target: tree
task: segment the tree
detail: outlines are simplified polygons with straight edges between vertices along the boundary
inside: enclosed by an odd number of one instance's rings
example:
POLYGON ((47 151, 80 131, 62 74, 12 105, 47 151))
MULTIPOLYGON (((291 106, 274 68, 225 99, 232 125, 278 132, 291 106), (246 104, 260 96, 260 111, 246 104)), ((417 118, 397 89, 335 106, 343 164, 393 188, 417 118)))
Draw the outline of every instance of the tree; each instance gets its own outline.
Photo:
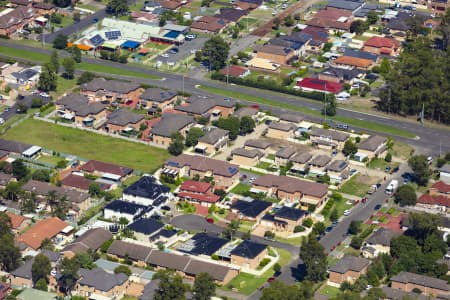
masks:
POLYGON ((281 23, 281 20, 277 17, 276 17, 273 22, 274 26, 273 27, 274 29, 278 29, 281 23))
POLYGON ((186 146, 191 147, 197 145, 198 141, 198 139, 205 135, 205 132, 201 129, 196 127, 192 127, 188 132, 186 136, 186 146))
POLYGON ((20 264, 21 254, 20 249, 16 246, 12 234, 3 234, 0 238, 0 266, 3 271, 9 272, 16 269, 20 264))
POLYGON ((392 154, 389 152, 388 152, 385 157, 385 161, 387 162, 391 162, 392 160, 392 154))
POLYGON ((240 123, 240 132, 244 134, 245 134, 249 133, 253 131, 255 127, 255 122, 252 118, 248 116, 245 116, 241 118, 240 123))
POLYGON ((101 246, 100 251, 101 249, 101 252, 105 253, 107 252, 109 248, 112 244, 114 240, 112 239, 105 241, 101 246))
POLYGON ((96 196, 100 195, 101 191, 100 185, 96 182, 92 182, 89 186, 89 191, 90 195, 95 196, 96 196))
POLYGON ((161 270, 154 275, 153 279, 158 279, 160 280, 158 288, 155 292, 154 297, 155 300, 184 300, 185 296, 184 293, 189 289, 184 283, 183 285, 182 279, 179 275, 173 276, 171 271, 165 270, 161 270))
POLYGON ((129 8, 126 0, 110 0, 107 6, 107 11, 116 16, 118 16, 123 15, 128 12, 129 8))
POLYGON ((390 64, 388 59, 386 58, 384 58, 381 63, 380 66, 380 73, 385 75, 386 74, 389 72, 390 68, 390 64))
POLYGON ((38 280, 43 279, 47 282, 47 276, 50 275, 51 267, 50 261, 48 257, 42 254, 38 254, 35 258, 34 262, 33 262, 31 271, 32 275, 33 282, 37 282, 38 280))
POLYGON ((447 9, 445 13, 441 14, 441 23, 438 29, 441 34, 442 34, 443 38, 442 37, 443 45, 443 49, 447 49, 448 45, 449 45, 450 35, 450 9, 447 9))
POLYGON ((230 45, 219 36, 215 36, 206 41, 202 49, 202 56, 208 60, 210 67, 217 70, 223 67, 228 57, 230 45))
POLYGON ((371 25, 375 24, 378 20, 378 14, 374 11, 369 11, 368 15, 367 16, 367 20, 370 25, 371 25))
POLYGON ((35 171, 34 171, 32 175, 32 179, 35 180, 43 182, 49 182, 50 180, 50 173, 48 170, 44 169, 39 169, 35 171))
POLYGON ((114 269, 114 273, 123 273, 127 275, 127 276, 131 276, 132 273, 129 267, 124 265, 121 265, 119 266, 114 269))
POLYGON ((86 83, 87 83, 93 80, 96 76, 94 73, 87 71, 85 72, 83 72, 77 80, 77 84, 80 85, 86 83))
POLYGON ((417 200, 417 196, 414 189, 411 185, 403 185, 398 188, 398 189, 395 195, 395 202, 403 206, 412 206, 416 204, 417 200))
POLYGON ((350 32, 352 33, 356 33, 357 35, 361 35, 367 28, 367 26, 365 22, 361 20, 355 20, 357 21, 353 21, 350 26, 350 32))
POLYGON ((92 269, 96 267, 95 263, 94 262, 94 257, 90 254, 86 252, 79 252, 73 257, 76 259, 77 263, 81 268, 88 269, 92 269))
POLYGON ((221 118, 220 117, 218 121, 213 122, 214 125, 218 127, 229 131, 229 136, 231 140, 232 140, 236 139, 239 133, 240 127, 240 122, 238 118, 236 117, 230 117, 228 118, 221 118))
POLYGON ((232 239, 233 235, 235 235, 236 232, 239 227, 240 222, 238 221, 240 220, 232 220, 224 229, 223 233, 227 239, 232 239))
POLYGON ((119 224, 123 225, 127 225, 129 223, 128 219, 124 217, 120 217, 119 220, 119 224))
POLYGON ((248 231, 243 233, 241 238, 243 239, 241 240, 250 240, 251 238, 251 234, 250 230, 248 231))
POLYGON ((215 295, 216 286, 215 281, 215 279, 209 274, 205 272, 201 272, 196 276, 193 287, 193 295, 194 295, 193 299, 196 300, 207 300, 211 299, 211 297, 215 295))
POLYGON ((177 133, 173 133, 171 137, 171 142, 168 149, 169 153, 173 155, 178 155, 182 153, 184 148, 184 142, 183 144, 184 138, 180 132, 175 132, 177 133))
POLYGON ((279 280, 275 280, 271 282, 269 287, 264 288, 262 294, 261 300, 294 300, 313 299, 313 294, 312 283, 308 281, 304 281, 299 285, 287 285, 279 280))
POLYGON ((67 46, 68 41, 67 36, 66 36, 62 34, 58 34, 55 38, 53 42, 53 48, 58 49, 65 49, 67 46))
POLYGON ((360 237, 356 236, 354 236, 351 241, 350 246, 355 249, 360 249, 362 245, 363 241, 364 240, 360 237))
POLYGON ((408 162, 409 168, 410 166, 413 171, 414 175, 414 179, 417 183, 418 184, 422 186, 426 186, 432 173, 432 172, 429 168, 429 164, 425 155, 416 155, 409 158, 408 162))
POLYGON ((70 48, 70 52, 72 57, 76 63, 80 63, 82 59, 82 56, 81 51, 77 46, 73 46, 70 48))
POLYGON ((26 113, 28 109, 28 107, 25 103, 21 102, 19 102, 15 105, 17 105, 17 112, 20 113, 26 113))
POLYGON ((274 272, 276 273, 280 273, 282 268, 280 264, 279 263, 275 263, 273 267, 274 272))
POLYGON ((423 245, 426 239, 429 235, 436 234, 440 234, 438 228, 441 224, 441 219, 439 215, 434 215, 425 213, 419 214, 421 213, 411 213, 408 215, 408 219, 410 226, 409 232, 415 237, 419 244, 423 245))
POLYGON ((31 102, 31 107, 33 108, 37 108, 42 106, 42 100, 38 98, 33 98, 31 102))
POLYGON ((337 221, 339 217, 338 212, 336 208, 334 208, 331 212, 330 217, 329 217, 332 222, 336 222, 337 221))
POLYGON ((41 243, 41 248, 44 249, 52 251, 54 250, 54 246, 52 240, 48 238, 44 238, 41 243))
POLYGON ((56 90, 57 82, 56 74, 55 73, 52 69, 52 67, 48 64, 44 64, 42 71, 40 74, 39 78, 38 87, 40 90, 47 91, 52 91, 56 90))
POLYGON ((326 277, 327 265, 327 261, 326 256, 324 252, 324 247, 313 237, 308 237, 303 240, 301 249, 300 250, 300 258, 303 262, 305 266, 306 275, 305 279, 316 282, 324 280, 326 277))
POLYGON ((361 232, 361 226, 362 222, 358 220, 352 220, 349 226, 348 232, 355 235, 361 232))
POLYGON ((53 49, 50 59, 50 61, 49 66, 50 66, 52 71, 57 74, 59 71, 59 60, 58 53, 56 49, 53 49))
POLYGON ((12 172, 15 177, 20 180, 27 176, 28 172, 28 171, 25 165, 21 159, 17 159, 19 160, 15 160, 12 164, 12 172))
POLYGON ((81 22, 80 21, 80 13, 78 12, 74 12, 73 15, 73 19, 75 23, 81 22))
POLYGON ((66 57, 63 61, 63 66, 65 71, 64 73, 64 77, 67 79, 73 79, 75 70, 75 62, 73 58, 66 57))
POLYGON ((70 294, 70 292, 73 286, 74 286, 78 279, 78 275, 79 265, 77 260, 76 257, 74 257, 70 259, 66 257, 64 257, 61 264, 60 270, 61 274, 60 279, 59 278, 61 288, 65 289, 66 293, 66 294, 70 294))
POLYGON ((289 27, 293 26, 295 22, 291 15, 287 15, 284 19, 284 22, 285 26, 289 27))
POLYGON ((17 195, 19 194, 20 190, 20 184, 17 182, 13 182, 13 181, 8 183, 5 189, 6 196, 9 200, 13 200, 13 201, 17 200, 17 195))
POLYGON ((347 156, 355 154, 357 152, 357 148, 355 144, 354 144, 350 139, 345 142, 344 147, 342 151, 345 156, 347 156))

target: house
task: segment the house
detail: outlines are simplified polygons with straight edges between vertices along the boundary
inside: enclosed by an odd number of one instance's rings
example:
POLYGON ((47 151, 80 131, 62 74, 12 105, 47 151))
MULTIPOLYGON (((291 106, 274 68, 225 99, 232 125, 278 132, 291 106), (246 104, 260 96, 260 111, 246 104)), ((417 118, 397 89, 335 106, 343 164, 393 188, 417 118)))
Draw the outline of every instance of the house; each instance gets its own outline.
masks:
POLYGON ((268 131, 267 132, 266 137, 286 140, 290 138, 294 137, 294 132, 297 128, 296 126, 290 123, 275 122, 271 122, 268 127, 268 131))
POLYGON ((239 181, 239 165, 231 164, 227 162, 206 157, 194 155, 181 154, 181 155, 171 158, 164 163, 163 174, 167 174, 173 176, 178 176, 182 177, 184 176, 193 177, 197 175, 201 178, 208 177, 212 177, 216 184, 220 186, 230 186, 239 181))
POLYGON ((120 181, 124 179, 133 173, 133 169, 113 164, 103 162, 95 160, 90 160, 86 163, 80 166, 80 171, 88 174, 104 178, 105 179, 113 181, 120 181))
POLYGON ((237 213, 241 219, 252 221, 257 221, 261 219, 263 215, 264 215, 269 211, 272 206, 271 202, 254 199, 249 198, 251 199, 247 200, 237 200, 233 202, 230 208, 232 213, 237 213))
POLYGON ((272 175, 268 174, 269 175, 259 176, 253 183, 252 191, 265 193, 269 196, 272 195, 283 201, 291 202, 300 202, 302 206, 307 207, 311 205, 319 206, 326 200, 328 192, 328 186, 324 184, 303 180, 292 177, 272 175))
POLYGON ((229 99, 230 98, 223 99, 219 98, 207 99, 198 99, 192 97, 186 100, 187 105, 176 106, 175 110, 183 113, 192 115, 197 118, 201 117, 205 117, 214 120, 220 118, 218 117, 228 118, 228 116, 234 113, 235 107, 235 100, 229 99))
POLYGON ((400 42, 394 39, 383 37, 373 36, 375 37, 372 37, 364 43, 362 50, 380 55, 395 56, 399 54, 400 46, 400 42))
POLYGON ((155 234, 161 229, 164 227, 164 223, 159 222, 156 220, 152 218, 141 218, 128 225, 127 228, 133 231, 135 236, 136 237, 138 241, 145 242, 149 241, 149 237, 155 234))
POLYGON ((117 220, 124 218, 131 222, 135 219, 146 214, 151 213, 152 207, 147 206, 140 204, 119 200, 115 200, 109 203, 104 206, 104 216, 106 219, 117 220))
POLYGON ((214 254, 221 248, 229 242, 230 240, 219 237, 215 235, 205 233, 201 232, 203 233, 198 233, 194 235, 191 239, 182 244, 177 250, 181 252, 187 253, 191 255, 198 256, 203 255, 209 258, 214 254))
POLYGON ((268 253, 267 249, 267 245, 247 240, 245 240, 236 247, 231 251, 231 263, 235 264, 248 269, 256 269, 267 254, 268 253))
POLYGON ((220 70, 220 73, 227 76, 238 77, 242 78, 248 75, 250 75, 250 70, 246 68, 235 65, 228 65, 220 70))
POLYGON ((107 115, 107 119, 104 125, 104 130, 109 133, 121 133, 136 132, 140 130, 140 126, 145 122, 145 116, 140 114, 134 113, 125 108, 121 108, 107 115))
MULTIPOLYGON (((297 32, 294 32, 289 35, 277 37, 272 39, 268 41, 268 45, 278 46, 283 48, 290 49, 290 51, 293 51, 295 57, 300 57, 305 56, 306 50, 307 40, 303 36, 298 34, 297 32)), ((256 50, 260 48, 262 47, 256 47, 256 50)))
POLYGON ((11 75, 14 79, 15 83, 24 86, 32 87, 38 83, 41 71, 41 66, 35 66, 33 67, 25 68, 17 72, 15 72, 11 73, 11 75))
POLYGON ((234 114, 234 116, 240 119, 243 117, 249 117, 253 119, 255 122, 257 119, 259 114, 259 110, 257 108, 251 107, 246 107, 248 106, 240 108, 238 111, 237 110, 234 114))
POLYGON ((89 103, 89 99, 85 96, 77 94, 71 94, 64 97, 56 102, 56 108, 57 112, 63 119, 68 120, 72 120, 75 124, 84 126, 91 127, 100 122, 106 119, 107 111, 106 106, 99 102, 89 103))
POLYGON ((352 57, 348 56, 340 56, 332 61, 332 65, 333 64, 338 67, 342 67, 352 69, 356 69, 367 70, 372 67, 374 61, 365 59, 352 57))
POLYGON ((322 148, 331 148, 342 149, 345 143, 350 136, 349 134, 342 132, 331 130, 324 129, 320 128, 314 128, 310 133, 310 141, 314 144, 322 148))
MULTIPOLYGON (((309 26, 317 27, 325 29, 329 31, 329 33, 344 31, 346 32, 350 30, 350 26, 352 22, 352 12, 347 10, 336 10, 328 9, 326 10, 321 10, 316 13, 313 18, 307 21, 306 24, 309 26)), ((355 4, 358 2, 354 2, 355 4)))
POLYGON ((349 164, 347 161, 341 160, 334 160, 326 167, 326 171, 332 182, 335 182, 340 183, 344 180, 349 178, 351 174, 352 173, 348 170, 349 164))
POLYGON ((260 221, 261 226, 266 230, 273 231, 277 233, 281 233, 283 235, 288 236, 294 233, 295 227, 301 225, 303 220, 309 215, 308 211, 286 206, 284 206, 279 209, 273 214, 266 214, 260 221))
POLYGON ((143 175, 140 179, 129 186, 123 191, 122 199, 125 201, 142 205, 147 206, 160 206, 164 204, 171 196, 170 187, 166 186, 162 184, 154 177, 147 175, 143 175))
POLYGON ((165 90, 158 88, 147 88, 144 93, 139 96, 141 106, 148 109, 151 108, 163 112, 169 108, 173 108, 174 104, 178 97, 178 93, 174 90, 165 90))
POLYGON ((171 142, 171 137, 173 133, 179 132, 185 137, 190 128, 196 123, 194 117, 189 115, 182 114, 168 113, 164 113, 161 119, 158 123, 154 124, 150 130, 150 139, 155 143, 162 146, 168 146, 171 142))
POLYGON ((244 148, 248 150, 259 150, 265 153, 265 151, 269 148, 272 143, 270 140, 259 138, 261 139, 250 139, 245 141, 244 148))
POLYGON ((376 54, 369 52, 358 50, 350 48, 346 48, 343 55, 349 57, 359 58, 361 59, 370 60, 374 63, 377 63, 378 61, 378 57, 376 54))
POLYGON ((133 21, 140 22, 154 22, 158 20, 159 16, 156 14, 151 13, 147 12, 139 11, 132 11, 131 14, 133 21))
POLYGON ((32 4, 33 8, 37 9, 39 15, 41 15, 41 16, 46 14, 50 15, 56 12, 56 8, 57 9, 55 5, 51 3, 41 2, 33 2, 32 4))
POLYGON ((58 299, 58 295, 54 293, 39 290, 32 288, 27 287, 15 298, 18 300, 38 300, 36 299, 43 300, 56 300, 58 299))
POLYGON ((329 268, 329 275, 328 284, 330 285, 339 287, 344 281, 349 281, 347 282, 353 283, 362 275, 366 274, 369 265, 371 261, 365 258, 350 255, 346 255, 338 261, 335 265, 329 268))
POLYGON ((8 295, 10 291, 10 285, 6 283, 0 282, 0 300, 1 300, 5 299, 8 295))
MULTIPOLYGON (((450 184, 447 184, 443 181, 441 176, 441 181, 436 182, 430 187, 429 192, 430 190, 430 195, 435 195, 439 196, 440 195, 450 198, 450 184)), ((448 163, 447 166, 449 166, 448 163)))
POLYGON ((113 235, 109 231, 102 228, 93 228, 95 229, 90 229, 85 232, 79 236, 72 242, 63 248, 61 251, 65 257, 69 257, 69 258, 73 257, 76 253, 83 252, 88 252, 89 250, 96 251, 103 245, 103 243, 113 238, 113 235))
POLYGON ((32 1, 28 0, 11 0, 10 3, 15 7, 20 6, 27 7, 31 7, 32 5, 32 1))
POLYGON ((232 163, 234 163, 238 165, 253 166, 257 165, 260 161, 260 160, 264 155, 264 153, 258 150, 250 150, 243 148, 237 148, 232 150, 231 155, 232 153, 232 163))
POLYGON ((39 221, 32 227, 15 239, 18 242, 22 242, 26 244, 30 248, 35 250, 39 249, 43 240, 47 238, 52 240, 60 235, 67 235, 74 229, 63 221, 57 217, 53 217, 45 219, 39 221))
POLYGON ((427 7, 428 9, 432 9, 436 14, 440 14, 445 13, 446 10, 449 6, 449 2, 444 0, 431 0, 431 3, 429 0, 427 3, 427 7))
POLYGON ((213 16, 204 16, 194 22, 190 27, 192 32, 204 33, 209 34, 214 34, 219 33, 228 25, 229 21, 224 19, 213 16))
POLYGON ((78 272, 79 278, 74 288, 74 294, 81 296, 89 296, 90 298, 99 299, 99 297, 118 298, 118 299, 123 297, 130 283, 126 274, 122 273, 109 273, 98 267, 91 270, 80 268, 78 272))
POLYGON ((376 135, 371 135, 370 137, 361 142, 358 146, 358 150, 355 156, 355 160, 362 161, 365 157, 369 160, 373 159, 375 157, 379 158, 383 158, 386 156, 388 148, 387 145, 388 138, 376 135))
POLYGON ((358 1, 354 1, 336 0, 332 0, 327 3, 327 10, 340 10, 349 11, 353 13, 359 9, 363 6, 364 2, 358 1))
POLYGON ((294 51, 290 48, 280 46, 271 44, 266 44, 259 48, 257 52, 257 56, 255 57, 265 59, 274 63, 282 65, 286 65, 290 63, 292 60, 296 58, 294 51))
POLYGON ((436 195, 424 194, 418 198, 417 201, 416 206, 419 207, 430 209, 436 209, 440 211, 445 212, 450 208, 450 197, 447 197, 443 195, 436 195))
POLYGON ((213 188, 212 184, 205 182, 201 182, 190 180, 186 180, 179 188, 178 197, 186 200, 190 202, 196 202, 208 207, 220 200, 220 196, 215 195, 213 192, 213 188))
POLYGON ((209 155, 221 150, 228 145, 229 137, 229 131, 219 128, 214 128, 208 132, 202 137, 198 139, 198 143, 195 147, 195 152, 202 154, 209 155))
POLYGON ((3 139, 0 139, 0 150, 19 156, 23 156, 21 155, 26 152, 34 146, 32 145, 23 143, 15 141, 3 139))
POLYGON ((11 228, 14 233, 17 234, 23 230, 31 224, 31 219, 21 215, 15 214, 10 212, 6 212, 6 215, 10 218, 11 222, 11 228))
POLYGON ((299 32, 294 34, 298 34, 300 39, 307 41, 306 46, 306 53, 318 53, 322 49, 324 44, 328 42, 329 38, 328 30, 319 27, 311 26, 307 26, 299 32))
POLYGON ((258 8, 263 2, 263 0, 240 0, 235 3, 235 6, 243 10, 250 10, 258 8))
POLYGON ((97 183, 102 191, 109 190, 111 187, 111 185, 106 183, 98 182, 89 179, 82 176, 73 174, 69 174, 61 180, 61 183, 63 187, 65 187, 77 190, 83 192, 88 192, 90 187, 92 183, 97 183))
POLYGON ((429 297, 425 295, 412 292, 404 292, 404 291, 385 286, 385 287, 382 288, 382 291, 385 296, 383 299, 395 300, 400 299, 406 299, 425 300, 436 300, 440 298, 429 297))
POLYGON ((361 70, 357 69, 345 69, 341 68, 329 67, 320 72, 318 76, 319 79, 339 83, 347 83, 352 84, 354 80, 358 78, 364 74, 365 73, 361 70))
POLYGON ((38 15, 37 10, 31 7, 19 6, 15 8, 8 8, 1 13, 0 18, 0 35, 11 37, 16 37, 25 27, 29 25, 33 25, 35 19, 38 15))
POLYGON ((138 83, 131 82, 127 82, 115 80, 107 80, 103 78, 95 78, 90 82, 80 85, 80 94, 88 97, 90 101, 107 101, 111 102, 118 101, 116 102, 138 101, 140 95, 143 90, 138 83))
POLYGON ((278 167, 287 165, 287 164, 290 160, 296 153, 297 151, 295 148, 291 147, 285 147, 283 148, 282 148, 275 153, 275 162, 277 166, 278 167))
POLYGON ((303 173, 304 172, 308 169, 308 163, 311 159, 313 156, 311 153, 307 152, 300 152, 290 158, 290 162, 292 162, 292 167, 290 171, 303 173))
POLYGON ((326 174, 327 170, 327 166, 331 161, 331 157, 330 157, 326 155, 319 155, 315 157, 309 162, 309 172, 313 174, 319 175, 323 175, 326 174))
POLYGON ((145 246, 133 243, 123 241, 119 240, 114 240, 110 247, 108 248, 107 253, 114 258, 118 258, 122 259, 126 257, 136 262, 138 266, 145 267, 146 265, 146 261, 151 252, 152 248, 145 246))
POLYGON ((282 123, 291 123, 296 126, 300 126, 300 125, 303 121, 304 120, 302 116, 296 114, 290 113, 284 113, 280 115, 279 121, 282 123))
MULTIPOLYGON (((1 150, 0 151, 0 161, 4 161, 8 159, 9 157, 9 153, 7 151, 1 150)), ((2 184, 6 181, 2 181, 0 178, 0 186, 2 186, 2 184)))
POLYGON ((401 232, 394 231, 383 227, 380 228, 368 238, 364 244, 364 247, 373 248, 374 250, 372 255, 369 253, 365 253, 363 248, 363 252, 367 258, 371 258, 377 256, 381 253, 390 253, 390 246, 392 238, 400 236, 401 232))
POLYGON ((450 293, 450 289, 447 281, 427 276, 403 271, 396 275, 391 278, 391 286, 392 288, 401 290, 406 292, 410 292, 417 288, 425 295, 439 295, 448 296, 450 293))
POLYGON ((343 84, 330 81, 307 77, 308 78, 303 78, 302 80, 297 82, 296 87, 309 92, 318 92, 333 93, 335 94, 340 92, 343 88, 343 84))
POLYGON ((440 180, 444 182, 445 184, 450 185, 450 164, 448 163, 446 164, 440 168, 439 172, 440 176, 440 180))
POLYGON ((238 9, 234 8, 225 7, 220 9, 220 13, 215 15, 215 17, 226 20, 227 21, 232 25, 233 25, 239 22, 244 16, 248 14, 247 10, 238 9))

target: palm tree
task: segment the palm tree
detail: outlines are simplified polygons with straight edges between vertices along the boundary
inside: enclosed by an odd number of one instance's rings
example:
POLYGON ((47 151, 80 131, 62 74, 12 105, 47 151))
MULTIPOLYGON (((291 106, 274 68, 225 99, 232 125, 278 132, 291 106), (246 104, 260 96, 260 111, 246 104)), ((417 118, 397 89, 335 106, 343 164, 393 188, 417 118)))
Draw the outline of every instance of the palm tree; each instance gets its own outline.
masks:
POLYGON ((54 190, 50 190, 52 191, 49 191, 46 197, 47 202, 47 206, 50 206, 52 211, 53 211, 53 206, 55 206, 57 204, 58 200, 58 195, 56 191, 54 190))

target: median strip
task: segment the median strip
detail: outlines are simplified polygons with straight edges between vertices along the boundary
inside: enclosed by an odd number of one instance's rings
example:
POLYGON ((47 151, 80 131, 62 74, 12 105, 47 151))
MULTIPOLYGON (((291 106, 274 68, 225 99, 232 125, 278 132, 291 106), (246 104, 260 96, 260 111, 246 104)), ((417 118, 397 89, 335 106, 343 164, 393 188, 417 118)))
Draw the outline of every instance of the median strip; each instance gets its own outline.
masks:
MULTIPOLYGON (((320 112, 302 107, 284 103, 282 103, 266 98, 242 93, 238 93, 231 91, 210 86, 200 85, 198 88, 205 91, 223 96, 236 98, 248 101, 265 105, 274 106, 291 110, 296 111, 315 116, 321 116, 320 112)), ((341 116, 334 116, 329 119, 358 127, 390 135, 394 135, 413 139, 417 137, 413 134, 404 130, 380 124, 341 116)))

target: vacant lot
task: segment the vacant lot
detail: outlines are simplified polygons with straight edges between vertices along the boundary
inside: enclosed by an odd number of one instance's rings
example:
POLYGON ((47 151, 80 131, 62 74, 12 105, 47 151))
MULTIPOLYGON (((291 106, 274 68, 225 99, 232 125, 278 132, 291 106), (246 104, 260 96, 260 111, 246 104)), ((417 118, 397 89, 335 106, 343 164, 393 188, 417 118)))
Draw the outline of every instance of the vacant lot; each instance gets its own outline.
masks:
POLYGON ((365 176, 360 175, 356 175, 349 180, 343 185, 339 191, 339 192, 343 193, 357 196, 362 197, 365 195, 370 186, 370 184, 368 184, 367 177, 365 176))
POLYGON ((101 135, 72 128, 65 127, 37 120, 28 119, 5 133, 2 138, 20 141, 41 146, 48 149, 69 154, 73 154, 85 158, 98 160, 130 167, 143 172, 152 172, 159 168, 166 159, 170 156, 166 150, 152 147, 142 144, 127 141, 116 138, 101 135))

